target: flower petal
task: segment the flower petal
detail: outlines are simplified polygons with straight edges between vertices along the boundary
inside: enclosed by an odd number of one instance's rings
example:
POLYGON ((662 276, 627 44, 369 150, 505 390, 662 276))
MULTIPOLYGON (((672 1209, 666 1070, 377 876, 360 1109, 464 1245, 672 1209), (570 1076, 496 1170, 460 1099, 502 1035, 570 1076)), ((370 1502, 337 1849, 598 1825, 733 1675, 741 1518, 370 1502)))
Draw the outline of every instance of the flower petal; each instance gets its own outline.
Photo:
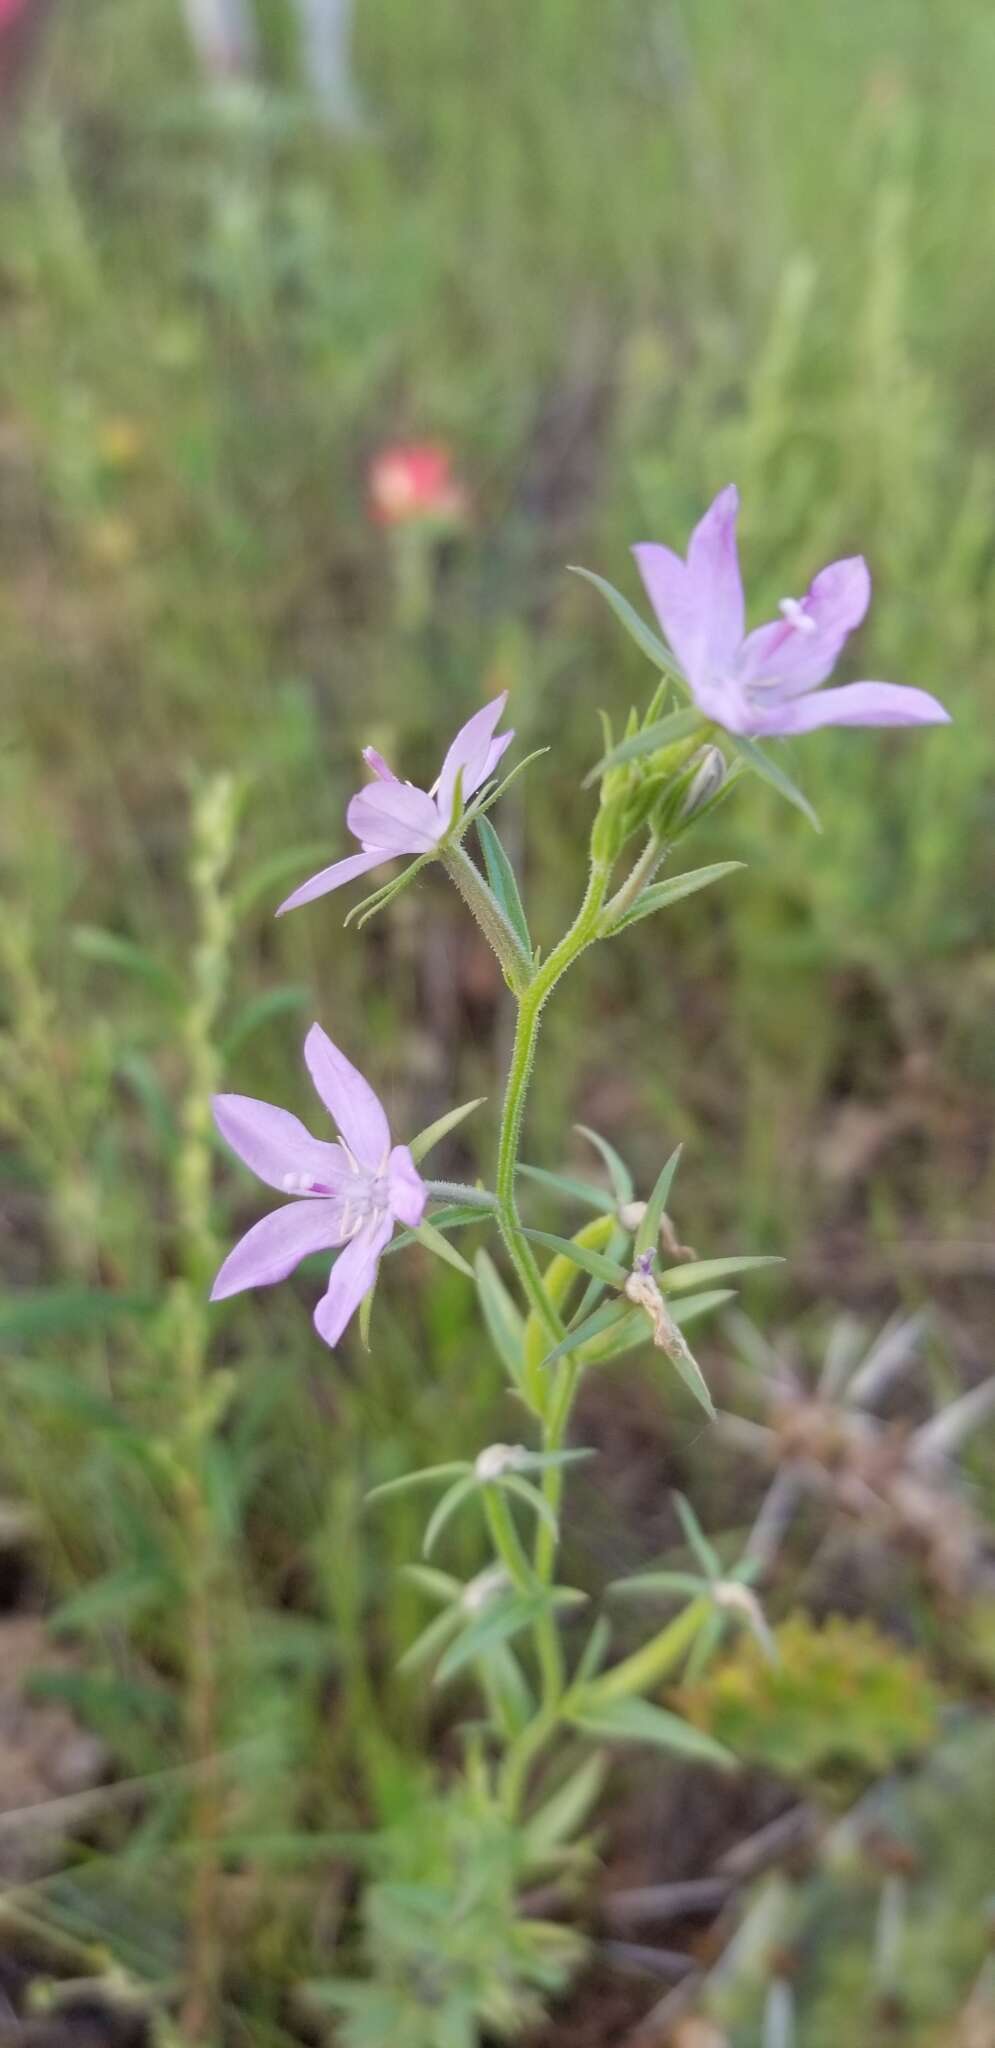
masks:
POLYGON ((349 1242, 333 1265, 327 1291, 315 1310, 313 1323, 328 1346, 334 1347, 375 1280, 380 1256, 393 1231, 393 1218, 388 1214, 380 1216, 349 1242))
POLYGON ((873 681, 866 681, 805 695, 757 714, 764 721, 753 726, 753 733, 775 736, 799 734, 829 725, 887 727, 950 722, 950 715, 935 697, 920 689, 873 681))
POLYGON ((287 1277, 307 1254, 333 1248, 342 1241, 341 1208, 337 1201, 305 1198, 288 1204, 262 1218, 238 1242, 220 1267, 211 1291, 212 1302, 244 1290, 274 1284, 287 1277))
POLYGON ((275 914, 279 916, 341 886, 356 877, 385 862, 390 856, 378 849, 348 856, 324 869, 296 889, 281 903, 275 914))
POLYGON ((663 544, 643 543, 634 546, 632 551, 650 602, 667 641, 690 679, 702 671, 702 624, 694 599, 685 563, 677 554, 663 544))
POLYGON ((702 621, 708 667, 716 675, 733 661, 743 641, 745 620, 744 601, 735 530, 740 500, 736 487, 732 484, 720 492, 691 535, 686 563, 692 601, 702 621))
POLYGON ((849 635, 863 620, 870 600, 871 581, 865 560, 858 556, 831 564, 815 578, 805 598, 794 608, 795 618, 785 617, 757 629, 746 638, 736 669, 737 678, 746 685, 776 685, 777 700, 815 687, 829 676, 849 635))
POLYGON ((408 783, 377 780, 352 797, 347 810, 348 827, 368 851, 379 850, 387 858, 397 854, 417 854, 428 850, 437 843, 443 829, 434 803, 426 792, 408 783))
POLYGON ((409 1228, 416 1228, 422 1221, 428 1198, 428 1191, 406 1146, 395 1146, 391 1152, 389 1162, 390 1206, 395 1217, 409 1228))
POLYGON ((374 1171, 381 1169, 390 1149, 390 1134, 386 1115, 373 1089, 316 1022, 308 1032, 304 1047, 305 1061, 317 1092, 358 1162, 374 1171))
POLYGON ((495 744, 499 745, 498 759, 513 735, 508 733, 498 742, 494 741, 494 730, 506 707, 508 694, 505 690, 474 714, 459 731, 448 749, 434 792, 438 810, 444 826, 448 826, 452 808, 458 770, 463 769, 462 793, 465 800, 480 786, 489 773, 495 744))
POLYGON ((240 1094, 218 1094, 211 1101, 217 1128, 234 1153, 266 1184, 286 1193, 288 1176, 307 1179, 327 1187, 337 1187, 349 1168, 339 1145, 314 1138, 297 1117, 279 1107, 240 1094))

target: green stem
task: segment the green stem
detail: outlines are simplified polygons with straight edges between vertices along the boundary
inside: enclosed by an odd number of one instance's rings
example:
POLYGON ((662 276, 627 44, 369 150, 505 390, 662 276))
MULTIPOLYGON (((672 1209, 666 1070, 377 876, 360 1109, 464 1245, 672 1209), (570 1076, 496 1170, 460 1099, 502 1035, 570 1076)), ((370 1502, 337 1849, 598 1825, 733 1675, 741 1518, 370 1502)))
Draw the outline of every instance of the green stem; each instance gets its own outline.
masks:
MULTIPOLYGON (((513 1049, 501 1120, 496 1187, 501 1232, 528 1302, 554 1344, 564 1335, 564 1325, 544 1286, 542 1276, 519 1217, 515 1185, 522 1126, 543 1009, 552 990, 580 954, 596 939, 610 873, 609 863, 594 860, 583 901, 571 927, 521 993, 513 1049)), ((564 1690, 564 1661, 555 1615, 547 1611, 536 1622, 535 1637, 545 1713, 553 1712, 564 1690)), ((558 1373, 544 1419, 543 1447, 547 1450, 561 1447, 576 1383, 576 1372, 566 1360, 567 1371, 558 1373)), ((541 1522, 536 1537, 535 1574, 542 1586, 551 1584, 555 1563, 555 1543, 550 1530, 541 1522)), ((556 1513, 563 1483, 559 1471, 545 1471, 542 1491, 556 1513)))
POLYGON ((535 1576, 517 1531, 506 1499, 496 1485, 484 1485, 483 1499, 488 1526, 497 1555, 518 1591, 532 1595, 536 1590, 535 1576))

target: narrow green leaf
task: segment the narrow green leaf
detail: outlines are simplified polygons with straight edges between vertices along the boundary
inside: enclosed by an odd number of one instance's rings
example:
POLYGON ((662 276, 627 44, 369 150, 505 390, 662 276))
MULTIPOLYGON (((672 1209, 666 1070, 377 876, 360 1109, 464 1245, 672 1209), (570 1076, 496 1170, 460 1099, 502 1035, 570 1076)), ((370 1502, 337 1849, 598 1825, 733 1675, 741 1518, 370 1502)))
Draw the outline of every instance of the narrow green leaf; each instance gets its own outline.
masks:
POLYGON ((183 984, 178 976, 145 948, 129 938, 98 927, 82 924, 72 927, 70 937, 73 948, 82 957, 98 965, 107 966, 142 980, 160 997, 173 1004, 181 1004, 184 998, 183 984))
POLYGON ((693 1262, 667 1269, 659 1274, 659 1284, 662 1291, 669 1295, 691 1291, 707 1283, 732 1277, 746 1272, 784 1263, 783 1258, 777 1255, 744 1255, 693 1262))
POLYGON ((646 889, 631 908, 623 914, 611 928, 612 935, 627 928, 644 918, 718 881, 728 875, 744 868, 746 864, 739 861, 726 861, 675 876, 646 889))
MULTIPOLYGON (((449 1232, 492 1220, 494 1212, 489 1208, 474 1209, 461 1203, 433 1211, 431 1219, 432 1228, 437 1232, 449 1232)), ((384 1256, 395 1253, 418 1241, 418 1231, 405 1229, 394 1236, 384 1249, 384 1256)))
POLYGON ((581 1180, 522 1163, 518 1163, 517 1172, 561 1195, 603 1214, 612 1214, 616 1205, 606 1191, 581 1180))
POLYGON ((59 1604, 49 1618, 49 1626, 57 1633, 84 1630, 132 1620, 158 1602, 176 1596, 169 1575, 150 1564, 131 1563, 94 1581, 59 1604))
POLYGON ((66 1288, 14 1289, 0 1303, 0 1339, 16 1341, 28 1341, 97 1330, 126 1317, 146 1317, 154 1312, 156 1305, 151 1299, 71 1286, 66 1288))
POLYGON ((689 1390, 704 1409, 710 1420, 714 1419, 716 1411, 707 1383, 676 1322, 671 1317, 671 1346, 666 1354, 689 1390))
POLYGON ((617 1204, 621 1206, 631 1202, 634 1194, 634 1183, 628 1167, 614 1147, 596 1131, 584 1124, 577 1123, 574 1128, 595 1147, 606 1164, 611 1180, 617 1204))
POLYGON ((526 1480, 514 1474, 505 1474, 498 1483, 506 1491, 525 1502, 539 1518, 546 1524, 554 1538, 558 1538, 559 1532, 557 1518, 552 1508, 539 1489, 526 1480))
POLYGON ((477 1098, 448 1112, 426 1127, 409 1141, 408 1149, 417 1165, 428 1152, 463 1121, 468 1116, 485 1102, 487 1098, 477 1098))
POLYGON ((752 770, 806 817, 817 832, 821 832, 821 824, 815 811, 808 800, 779 765, 751 739, 727 732, 726 737, 730 745, 752 770))
MULTIPOLYGON (((544 1368, 550 1367, 563 1357, 570 1355, 585 1346, 592 1340, 619 1324, 630 1313, 627 1302, 615 1300, 604 1304, 582 1323, 568 1333, 546 1356, 543 1361, 544 1368)), ((639 1310, 630 1312, 641 1315, 639 1310)))
POLYGON ((475 821, 491 888, 530 957, 534 949, 514 869, 496 831, 487 818, 481 814, 475 821))
POLYGON ((428 1559, 449 1521, 469 1497, 478 1490, 478 1483, 472 1469, 469 1474, 456 1482, 443 1496, 436 1506, 426 1528, 422 1548, 423 1557, 428 1559))
POLYGON ((718 1552, 706 1536, 690 1503, 683 1494, 676 1490, 673 1494, 674 1503, 686 1541, 706 1576, 712 1579, 719 1579, 722 1575, 722 1564, 718 1552))
POLYGON ((571 573, 576 573, 600 592, 632 638, 656 668, 673 676, 683 683, 684 679, 674 657, 664 643, 643 620, 628 600, 606 579, 577 565, 569 565, 571 573))
POLYGON ((403 890, 409 886, 419 872, 437 857, 435 847, 410 861, 400 874, 352 907, 344 920, 344 925, 348 926, 355 922, 358 931, 376 914, 387 907, 403 890))
POLYGON ((547 1603, 542 1598, 513 1594, 505 1598, 498 1598, 470 1622, 443 1657, 436 1672, 436 1682, 442 1685, 480 1655, 500 1643, 508 1641, 538 1618, 547 1603))
POLYGON ((526 1852, 530 1862, 540 1862, 570 1842, 587 1820, 604 1786, 606 1775, 605 1759, 596 1752, 582 1762, 527 1821, 524 1831, 526 1852))
POLYGON ((524 1234, 531 1240, 542 1245, 570 1261, 584 1271, 606 1284, 620 1289, 624 1287, 630 1271, 616 1261, 573 1240, 564 1239, 554 1234, 534 1229, 526 1229, 524 1234))
POLYGON ((454 1605, 432 1619, 398 1660, 396 1667, 398 1673, 405 1676, 411 1676, 433 1660, 448 1644, 459 1624, 459 1611, 454 1605))
POLYGON ((426 1565, 411 1563, 401 1567, 401 1575, 432 1599, 445 1604, 456 1602, 464 1590, 461 1582, 450 1574, 426 1565))
POLYGON ((688 1297, 671 1297, 670 1304, 672 1317, 682 1330, 727 1302, 736 1298, 736 1289, 717 1289, 688 1297))
POLYGON ((700 1577, 688 1572, 661 1570, 648 1571, 613 1582, 607 1589, 609 1596, 642 1597, 655 1597, 679 1594, 695 1598, 708 1589, 700 1577))
POLYGON ((611 1622, 604 1615, 597 1617, 577 1664, 573 1679, 573 1686, 577 1688, 585 1686, 599 1674, 607 1658, 612 1640, 611 1622))
POLYGON ((478 1294, 486 1325, 499 1358, 515 1384, 520 1384, 523 1369, 524 1319, 488 1253, 482 1249, 476 1255, 475 1265, 478 1294))
POLYGON ((425 1220, 414 1229, 414 1237, 424 1248, 471 1280, 475 1277, 473 1268, 463 1256, 449 1243, 447 1237, 433 1224, 425 1220))
POLYGON ((607 773, 633 760, 659 751, 706 728, 706 719, 696 704, 677 711, 626 738, 600 760, 584 779, 584 787, 588 787, 607 773))
POLYGON ((516 1465, 516 1470, 523 1472, 544 1471, 550 1469, 562 1469, 574 1463, 589 1461, 599 1454, 593 1449, 579 1447, 574 1449, 552 1452, 529 1452, 521 1455, 516 1465))
POLYGON ((642 1743, 699 1761, 708 1762, 723 1768, 731 1768, 735 1761, 731 1753, 708 1734, 648 1700, 637 1698, 622 1698, 605 1704, 590 1714, 578 1713, 571 1716, 575 1726, 596 1740, 642 1743))
POLYGON ((657 1248, 662 1219, 683 1147, 679 1145, 673 1152, 661 1171, 648 1202, 645 1213, 636 1233, 634 1249, 637 1256, 657 1248))
POLYGON ((368 1504, 427 1485, 432 1485, 444 1479, 453 1479, 461 1475, 468 1475, 473 1469, 468 1460, 452 1461, 413 1472, 379 1484, 368 1491, 364 1500, 368 1504))

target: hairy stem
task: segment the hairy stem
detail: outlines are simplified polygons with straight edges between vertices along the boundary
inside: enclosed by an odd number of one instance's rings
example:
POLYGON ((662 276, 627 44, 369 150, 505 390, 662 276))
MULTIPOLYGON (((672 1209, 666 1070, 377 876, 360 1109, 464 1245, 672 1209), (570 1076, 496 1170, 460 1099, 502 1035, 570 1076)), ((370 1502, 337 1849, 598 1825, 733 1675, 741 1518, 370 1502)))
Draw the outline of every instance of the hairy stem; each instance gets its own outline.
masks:
MULTIPOLYGON (((610 870, 606 862, 594 861, 584 899, 570 929, 533 976, 519 1000, 518 1016, 500 1129, 496 1192, 501 1232, 525 1295, 555 1345, 564 1333, 563 1323, 545 1288, 540 1270, 519 1219, 515 1185, 523 1120, 543 1009, 553 989, 575 960, 597 936, 610 870)), ((554 1615, 549 1611, 536 1622, 535 1636, 545 1710, 552 1712, 564 1688, 563 1652, 554 1615)), ((569 1370, 558 1374, 543 1422, 543 1450, 558 1449, 563 1441, 577 1376, 569 1370)), ((541 1585, 551 1584, 555 1565, 555 1542, 550 1529, 541 1522, 536 1536, 535 1573, 541 1585)), ((543 1493, 556 1515, 563 1484, 558 1469, 543 1473, 543 1493)))

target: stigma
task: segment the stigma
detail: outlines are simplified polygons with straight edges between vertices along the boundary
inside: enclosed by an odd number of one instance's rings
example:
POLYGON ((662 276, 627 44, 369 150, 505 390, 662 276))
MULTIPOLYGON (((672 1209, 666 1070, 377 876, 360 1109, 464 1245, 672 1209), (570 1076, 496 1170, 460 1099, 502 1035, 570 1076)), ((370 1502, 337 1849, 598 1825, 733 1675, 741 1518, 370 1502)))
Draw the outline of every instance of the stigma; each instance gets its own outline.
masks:
POLYGON ((781 599, 778 608, 788 623, 794 630, 807 635, 815 634, 818 630, 817 622, 805 611, 803 603, 791 597, 781 599))

